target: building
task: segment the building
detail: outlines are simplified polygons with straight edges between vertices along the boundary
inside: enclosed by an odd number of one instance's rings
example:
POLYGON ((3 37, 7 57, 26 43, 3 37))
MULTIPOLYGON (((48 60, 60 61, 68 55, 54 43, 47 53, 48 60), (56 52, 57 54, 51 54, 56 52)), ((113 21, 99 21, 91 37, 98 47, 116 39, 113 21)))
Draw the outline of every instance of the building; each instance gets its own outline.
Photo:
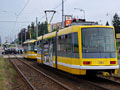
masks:
POLYGON ((120 33, 117 33, 116 36, 116 42, 120 42, 120 33))
POLYGON ((53 31, 58 28, 59 29, 63 28, 62 27, 62 22, 58 22, 51 25, 52 32, 53 31))

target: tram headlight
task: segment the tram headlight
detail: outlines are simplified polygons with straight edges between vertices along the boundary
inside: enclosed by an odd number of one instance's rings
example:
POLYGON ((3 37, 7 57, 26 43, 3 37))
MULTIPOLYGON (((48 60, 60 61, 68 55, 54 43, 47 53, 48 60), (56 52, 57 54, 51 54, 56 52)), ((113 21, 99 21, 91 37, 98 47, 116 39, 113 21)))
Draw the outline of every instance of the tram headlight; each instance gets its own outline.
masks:
POLYGON ((116 64, 116 61, 110 61, 110 64, 116 64))
POLYGON ((85 65, 92 63, 89 61, 84 61, 83 64, 87 64, 85 65))

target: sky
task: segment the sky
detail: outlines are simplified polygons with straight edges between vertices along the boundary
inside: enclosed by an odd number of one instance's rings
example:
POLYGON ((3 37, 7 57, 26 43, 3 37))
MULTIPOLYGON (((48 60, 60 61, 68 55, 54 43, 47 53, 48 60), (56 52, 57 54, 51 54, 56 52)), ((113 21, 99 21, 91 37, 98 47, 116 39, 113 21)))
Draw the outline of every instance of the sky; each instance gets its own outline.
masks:
MULTIPOLYGON (((44 11, 50 9, 48 10, 53 10, 57 11, 53 19, 52 23, 60 22, 62 19, 62 6, 61 4, 62 0, 0 0, 0 35, 2 39, 2 43, 4 43, 6 39, 10 42, 15 39, 22 28, 28 28, 26 27, 32 23, 30 22, 35 22, 36 17, 38 17, 38 19, 40 22, 44 22, 46 20, 45 16, 44 11), (26 5, 27 1, 29 3, 26 5), (18 14, 18 19, 17 16, 18 14), (17 18, 17 21, 16 19, 17 18)), ((64 0, 64 14, 67 15, 72 15, 75 17, 84 18, 84 13, 81 11, 73 9, 76 8, 83 9, 85 12, 85 17, 87 21, 94 21, 98 22, 103 25, 105 25, 107 21, 112 25, 112 19, 115 13, 117 13, 120 17, 120 0, 64 0), (106 15, 108 12, 108 16, 106 15)), ((50 18, 51 13, 48 17, 50 18)))

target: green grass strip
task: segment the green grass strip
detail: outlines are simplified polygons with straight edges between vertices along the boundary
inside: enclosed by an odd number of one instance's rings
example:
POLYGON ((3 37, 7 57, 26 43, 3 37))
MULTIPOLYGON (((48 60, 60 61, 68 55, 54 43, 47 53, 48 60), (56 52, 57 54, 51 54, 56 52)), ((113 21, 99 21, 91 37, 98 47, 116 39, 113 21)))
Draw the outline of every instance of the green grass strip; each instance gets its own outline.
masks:
POLYGON ((0 56, 0 90, 8 90, 8 81, 6 76, 5 67, 5 63, 4 59, 0 56))

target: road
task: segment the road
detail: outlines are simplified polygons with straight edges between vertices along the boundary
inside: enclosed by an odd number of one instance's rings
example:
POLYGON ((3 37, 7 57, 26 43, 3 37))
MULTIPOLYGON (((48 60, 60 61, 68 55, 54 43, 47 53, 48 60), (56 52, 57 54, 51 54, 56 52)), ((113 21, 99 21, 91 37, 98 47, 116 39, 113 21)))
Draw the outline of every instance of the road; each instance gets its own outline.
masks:
POLYGON ((0 48, 0 56, 1 56, 3 51, 1 47, 0 48))

